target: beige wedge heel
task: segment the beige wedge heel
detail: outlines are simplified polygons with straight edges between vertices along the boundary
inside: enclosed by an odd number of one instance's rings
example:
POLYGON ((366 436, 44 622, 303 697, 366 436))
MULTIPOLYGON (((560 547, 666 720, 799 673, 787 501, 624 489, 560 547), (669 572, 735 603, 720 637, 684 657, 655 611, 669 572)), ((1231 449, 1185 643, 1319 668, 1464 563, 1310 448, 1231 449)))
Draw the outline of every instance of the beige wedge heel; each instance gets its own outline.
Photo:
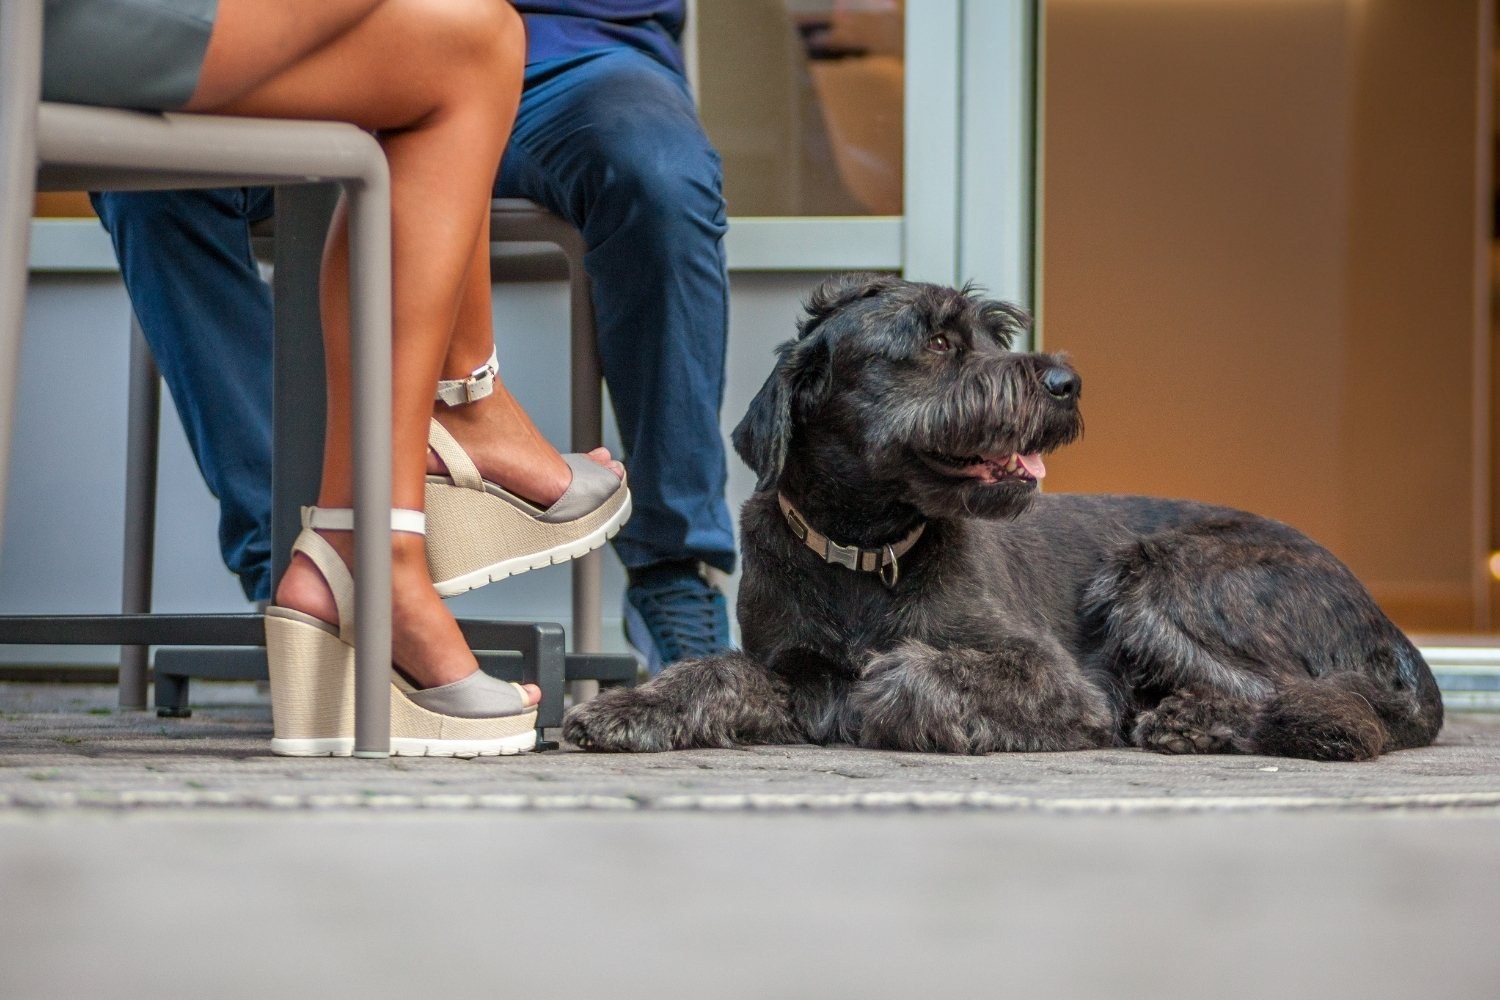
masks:
POLYGON ((350 756, 354 745, 354 648, 340 639, 336 629, 293 610, 272 606, 267 609, 265 620, 267 653, 273 712, 272 753, 291 756, 350 756))
MULTIPOLYGON (((287 756, 350 756, 354 745, 354 712, 353 581, 340 556, 314 529, 349 530, 353 522, 347 510, 303 507, 303 528, 292 549, 307 556, 328 581, 339 614, 338 626, 295 610, 274 605, 267 609, 265 621, 273 716, 272 753, 287 756)), ((479 674, 442 688, 418 689, 393 670, 391 688, 391 750, 394 755, 471 757, 514 754, 534 748, 537 709, 526 707, 523 688, 479 674)), ((393 511, 393 530, 421 533, 423 517, 419 511, 393 511)))

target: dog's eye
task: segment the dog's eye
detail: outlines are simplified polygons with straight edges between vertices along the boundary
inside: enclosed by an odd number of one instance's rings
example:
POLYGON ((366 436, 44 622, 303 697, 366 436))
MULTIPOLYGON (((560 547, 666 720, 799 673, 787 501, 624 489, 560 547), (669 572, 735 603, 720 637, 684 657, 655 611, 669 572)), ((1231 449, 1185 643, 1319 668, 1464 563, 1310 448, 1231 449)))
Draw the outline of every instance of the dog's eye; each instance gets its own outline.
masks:
POLYGON ((945 353, 953 349, 953 345, 946 335, 940 333, 932 335, 927 342, 926 346, 929 350, 940 353, 945 353))

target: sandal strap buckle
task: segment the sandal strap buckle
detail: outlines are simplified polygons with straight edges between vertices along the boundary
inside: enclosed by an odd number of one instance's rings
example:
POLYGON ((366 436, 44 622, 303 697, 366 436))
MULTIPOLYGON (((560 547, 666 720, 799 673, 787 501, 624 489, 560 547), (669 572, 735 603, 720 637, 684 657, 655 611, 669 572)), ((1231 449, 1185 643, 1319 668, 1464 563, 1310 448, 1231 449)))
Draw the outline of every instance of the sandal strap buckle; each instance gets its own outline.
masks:
POLYGON ((498 373, 498 357, 496 352, 492 351, 490 358, 482 365, 473 370, 470 375, 462 379, 440 380, 437 384, 436 400, 450 407, 465 405, 487 397, 493 393, 495 381, 498 373))

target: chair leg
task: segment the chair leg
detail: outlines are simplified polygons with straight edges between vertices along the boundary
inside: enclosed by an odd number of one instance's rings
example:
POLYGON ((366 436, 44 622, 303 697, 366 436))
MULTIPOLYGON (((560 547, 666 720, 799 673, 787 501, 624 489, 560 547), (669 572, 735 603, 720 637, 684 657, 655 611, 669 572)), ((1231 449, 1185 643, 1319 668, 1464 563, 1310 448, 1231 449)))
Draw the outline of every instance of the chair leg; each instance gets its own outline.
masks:
POLYGON ((291 546, 300 529, 300 506, 316 502, 322 469, 325 409, 325 373, 319 305, 319 268, 328 229, 340 192, 332 185, 291 185, 278 188, 275 195, 273 396, 272 575, 270 592, 274 593, 291 559, 291 546))
POLYGON ((0 3, 0 109, 0 531, 3 531, 8 479, 7 474, 12 433, 29 262, 29 237, 37 169, 36 146, 36 116, 40 90, 41 62, 42 5, 38 3, 0 3))
MULTIPOLYGON (((159 375, 137 319, 133 313, 131 321, 126 458, 126 489, 122 594, 122 613, 149 613, 152 603, 160 393, 159 375)), ((117 702, 122 709, 143 710, 147 707, 147 676, 150 646, 121 646, 117 702)))
POLYGON ((155 706, 157 716, 163 718, 189 718, 192 714, 190 706, 190 678, 185 675, 158 673, 155 680, 155 706))
MULTIPOLYGON (((571 391, 571 436, 574 451, 586 451, 599 445, 602 429, 601 374, 595 327, 591 283, 584 268, 581 247, 567 248, 570 271, 571 391)), ((572 569, 572 615, 573 649, 574 653, 595 653, 601 651, 601 586, 603 555, 602 548, 574 561, 572 569)), ((598 682, 586 680, 572 683, 574 703, 586 702, 598 694, 598 682)))
POLYGON ((392 637, 390 516, 392 491, 391 437, 392 403, 392 332, 391 231, 389 178, 383 154, 363 181, 344 185, 349 199, 350 239, 351 377, 353 384, 354 519, 355 529, 355 757, 387 757, 390 752, 390 672, 392 637))

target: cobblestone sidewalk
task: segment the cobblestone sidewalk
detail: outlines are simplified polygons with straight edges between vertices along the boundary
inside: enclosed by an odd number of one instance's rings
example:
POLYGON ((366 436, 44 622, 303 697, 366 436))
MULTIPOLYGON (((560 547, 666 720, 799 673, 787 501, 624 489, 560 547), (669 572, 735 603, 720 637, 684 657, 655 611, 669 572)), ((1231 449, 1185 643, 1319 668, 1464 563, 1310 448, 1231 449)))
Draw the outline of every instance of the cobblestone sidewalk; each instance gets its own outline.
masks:
POLYGON ((269 706, 250 684, 197 684, 193 718, 177 720, 117 711, 111 687, 9 683, 0 687, 0 806, 39 808, 234 807, 280 809, 604 810, 970 809, 1053 812, 1161 812, 1280 809, 1500 809, 1500 714, 1454 713, 1436 745, 1354 765, 1239 756, 1170 757, 1129 750, 961 757, 798 746, 633 755, 588 754, 569 749, 507 758, 354 760, 275 758, 268 753, 269 706))

